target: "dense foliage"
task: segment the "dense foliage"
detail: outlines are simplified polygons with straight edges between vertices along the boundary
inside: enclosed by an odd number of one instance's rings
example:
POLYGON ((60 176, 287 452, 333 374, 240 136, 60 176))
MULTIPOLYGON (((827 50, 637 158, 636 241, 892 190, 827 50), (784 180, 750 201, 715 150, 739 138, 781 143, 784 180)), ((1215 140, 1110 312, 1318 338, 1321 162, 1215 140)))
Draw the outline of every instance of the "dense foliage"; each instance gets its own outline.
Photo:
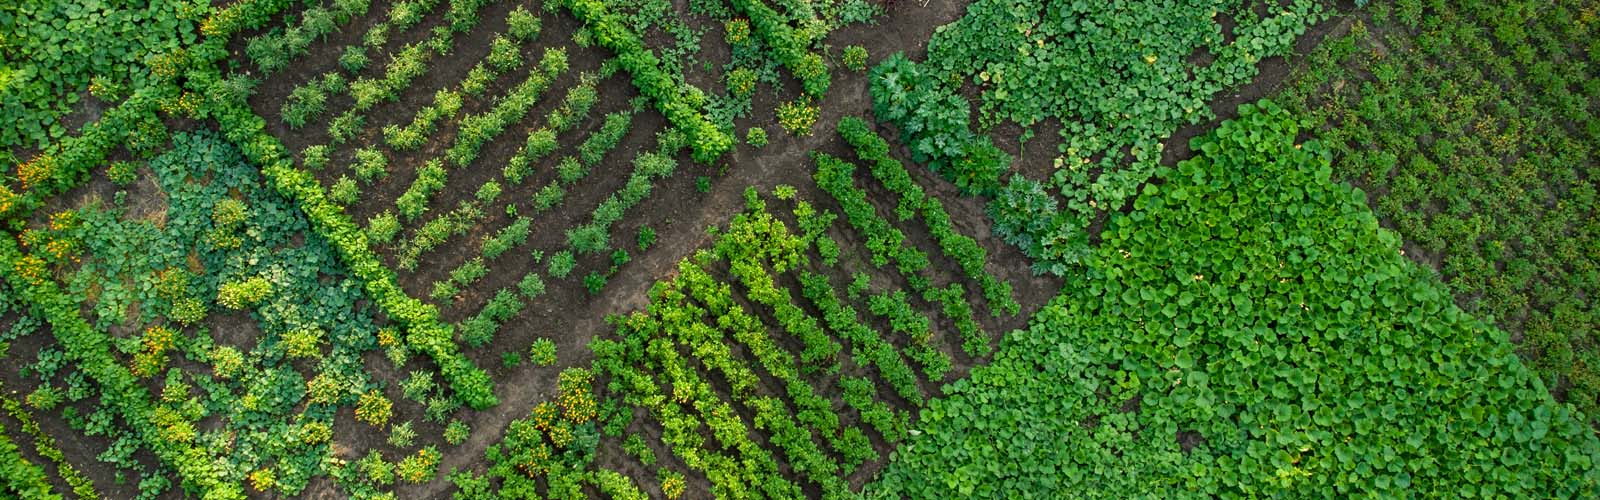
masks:
POLYGON ((1035 318, 1031 328, 1008 336, 995 363, 952 385, 946 398, 933 401, 921 415, 921 433, 911 438, 868 496, 946 497, 953 493, 983 497, 1092 491, 1108 497, 1176 494, 1199 497, 1244 494, 1299 496, 1371 494, 1465 497, 1518 496, 1590 497, 1600 488, 1600 447, 1572 407, 1553 403, 1539 380, 1516 359, 1504 334, 1455 308, 1443 286, 1399 254, 1399 241, 1368 212, 1362 192, 1329 182, 1328 151, 1317 142, 1296 143, 1299 121, 1268 101, 1192 143, 1200 155, 1158 174, 1163 183, 1144 187, 1132 213, 1113 217, 1091 262, 1089 280, 1063 294, 1035 318))
POLYGON ((1376 194, 1370 202, 1382 221, 1406 240, 1408 257, 1437 268, 1464 310, 1496 323, 1517 338, 1526 361, 1558 398, 1574 403, 1593 421, 1600 413, 1600 256, 1594 243, 1600 236, 1595 175, 1600 156, 1600 84, 1592 65, 1600 53, 1595 24, 1581 21, 1584 2, 1402 2, 1372 8, 1372 25, 1356 24, 1346 36, 1324 43, 1283 98, 1308 117, 1327 124, 1324 133, 1335 156, 1334 178, 1351 181, 1376 194), (1587 42, 1588 57, 1572 50, 1587 42))
POLYGON ((1258 16, 1248 3, 1208 0, 1122 4, 1111 2, 980 0, 969 6, 965 17, 934 32, 925 63, 915 63, 898 54, 873 69, 871 87, 876 117, 895 124, 916 158, 972 194, 994 197, 995 230, 1033 259, 1037 270, 1061 275, 1088 255, 1088 240, 1082 236, 1090 223, 1123 206, 1159 165, 1163 141, 1181 125, 1196 123, 1209 116, 1207 102, 1216 92, 1245 83, 1256 74, 1260 59, 1289 52, 1297 35, 1324 16, 1320 2, 1300 0, 1258 16), (998 209, 1019 195, 1004 180, 1011 169, 1012 155, 1000 148, 986 132, 1006 121, 1023 127, 1023 144, 1046 118, 1061 121, 1060 139, 1047 184, 1050 201, 1022 214, 998 209), (969 82, 981 89, 975 132, 969 103, 959 92, 969 82), (1197 51, 1215 58, 1203 66, 1190 61, 1197 51), (1226 31, 1221 15, 1233 20, 1226 31))

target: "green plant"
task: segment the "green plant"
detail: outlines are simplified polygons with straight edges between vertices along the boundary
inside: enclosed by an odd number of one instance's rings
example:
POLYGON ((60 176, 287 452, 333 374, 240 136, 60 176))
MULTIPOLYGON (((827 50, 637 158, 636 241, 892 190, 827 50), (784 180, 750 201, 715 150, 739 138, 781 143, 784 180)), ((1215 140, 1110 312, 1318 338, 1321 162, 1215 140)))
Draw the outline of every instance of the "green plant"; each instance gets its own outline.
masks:
POLYGON ((520 354, 515 352, 502 353, 502 367, 506 369, 511 369, 520 366, 523 360, 520 354))
POLYGON ((750 127, 746 133, 746 143, 754 147, 760 148, 768 144, 768 137, 765 129, 758 127, 750 127))
POLYGON ((547 338, 541 338, 534 341, 530 348, 530 361, 539 366, 551 366, 557 361, 557 348, 553 341, 547 338))
POLYGON ((107 168, 107 176, 116 186, 126 186, 137 180, 137 164, 126 161, 117 161, 111 163, 107 168))
POLYGON ((330 200, 341 205, 350 205, 355 203, 359 199, 361 192, 360 188, 355 181, 345 176, 341 176, 329 189, 329 194, 330 200))
POLYGON ((776 111, 779 124, 789 134, 798 137, 812 136, 814 126, 819 114, 819 108, 811 104, 810 100, 803 99, 795 101, 790 101, 781 104, 776 111))
POLYGON ((867 65, 868 51, 863 47, 859 45, 849 45, 843 51, 841 57, 841 61, 844 67, 852 71, 865 71, 867 65))
POLYGON ((338 59, 338 63, 342 68, 351 73, 357 73, 366 67, 369 62, 365 47, 353 45, 347 46, 338 59))
POLYGON ((446 426, 443 435, 445 442, 451 445, 458 445, 464 442, 470 436, 470 427, 464 422, 460 420, 452 420, 450 424, 446 426))
POLYGON ((366 237, 371 241, 377 243, 386 244, 392 242, 399 233, 401 229, 401 224, 398 218, 392 212, 386 211, 376 215, 368 221, 365 231, 366 237))
POLYGON ((391 446, 399 448, 409 448, 412 444, 416 436, 415 432, 412 428, 410 420, 391 427, 387 442, 391 446))
POLYGON ((711 178, 708 176, 697 176, 695 180, 695 188, 697 192, 704 194, 711 192, 711 178))
POLYGON ((656 242, 657 235, 654 229, 648 226, 641 226, 638 230, 636 241, 639 251, 644 252, 656 242))

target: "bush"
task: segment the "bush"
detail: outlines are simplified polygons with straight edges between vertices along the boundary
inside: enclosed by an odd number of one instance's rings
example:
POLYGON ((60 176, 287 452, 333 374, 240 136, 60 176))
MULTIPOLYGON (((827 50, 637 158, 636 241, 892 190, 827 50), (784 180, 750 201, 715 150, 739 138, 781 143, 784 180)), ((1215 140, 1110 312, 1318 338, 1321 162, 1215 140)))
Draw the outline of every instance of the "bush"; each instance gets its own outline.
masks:
POLYGON ((351 73, 357 73, 366 67, 369 62, 365 47, 352 45, 347 47, 338 59, 338 63, 342 68, 351 73))
POLYGON ((758 80, 757 74, 749 68, 740 67, 726 73, 726 84, 729 94, 735 97, 744 98, 749 97, 753 92, 758 80))
POLYGON ((651 228, 647 226, 641 226, 638 231, 637 240, 638 247, 641 252, 646 251, 656 240, 657 236, 655 231, 651 228))
POLYGON ((365 231, 369 240, 375 243, 386 244, 392 242, 401 230, 401 225, 399 220, 393 213, 386 210, 386 211, 377 215, 369 219, 365 231))
POLYGON ((361 395, 358 401, 355 413, 357 420, 367 423, 375 427, 380 427, 387 424, 393 413, 392 402, 377 389, 371 389, 361 395))
POLYGON ((107 168, 107 178, 114 184, 118 186, 126 186, 137 180, 137 164, 126 161, 117 161, 110 164, 107 168))
POLYGON ((338 204, 347 206, 355 203, 359 198, 361 191, 355 181, 343 175, 330 187, 329 195, 329 199, 338 204))
POLYGON ((458 445, 465 441, 470 435, 470 427, 464 422, 460 420, 453 420, 445 429, 443 433, 443 437, 446 442, 451 445, 458 445))
POLYGON ((551 256, 549 261, 547 270, 549 275, 558 279, 565 279, 571 272, 576 265, 575 258, 570 250, 563 250, 551 256))
POLYGON ((752 127, 747 130, 746 137, 746 143, 751 146, 759 148, 768 144, 768 137, 765 129, 760 127, 752 127))
POLYGON ((521 354, 514 352, 506 352, 502 354, 502 367, 506 369, 511 369, 521 365, 522 361, 521 354))
POLYGON ((541 30, 541 21, 537 15, 528 11, 519 5, 507 16, 507 32, 511 37, 523 42, 531 41, 539 35, 541 30))
POLYGON ((228 308, 238 310, 255 306, 267 298, 272 292, 272 285, 264 276, 256 276, 239 281, 231 281, 222 283, 218 288, 218 302, 228 308))
POLYGON ((842 64, 848 69, 852 71, 865 71, 867 64, 868 53, 865 48, 859 45, 852 45, 846 47, 843 51, 841 57, 842 64))
POLYGON ((565 193, 564 189, 557 183, 551 183, 543 187, 534 195, 533 206, 536 212, 541 212, 557 206, 563 201, 565 193))
POLYGON ((355 152, 356 165, 354 169, 357 176, 362 182, 370 184, 375 180, 387 176, 388 159, 381 152, 374 148, 362 148, 355 152))
POLYGON ((537 273, 531 272, 523 277, 517 284, 517 288, 527 300, 531 301, 541 296, 545 293, 546 289, 544 282, 537 273))
POLYGON ((553 341, 547 338, 541 338, 534 341, 530 347, 530 361, 540 366, 552 366, 557 360, 557 348, 553 341))
POLYGON ((486 204, 492 203, 501 194, 502 190, 500 184, 494 181, 490 181, 483 184, 477 191, 474 196, 480 202, 486 204))
POLYGON ((598 271, 591 271, 583 280, 584 285, 591 295, 597 294, 602 290, 606 283, 608 278, 605 274, 598 271))
POLYGON ((326 109, 327 95, 321 87, 313 83, 299 86, 292 90, 286 101, 280 109, 281 120, 292 129, 298 129, 304 126, 308 121, 321 113, 326 109))
POLYGON ((802 99, 781 104, 777 110, 777 115, 780 126, 791 135, 800 137, 813 135, 812 129, 817 121, 820 109, 812 105, 808 99, 802 99))
POLYGON ((522 65, 523 60, 519 46, 513 40, 498 36, 491 41, 490 50, 484 60, 498 72, 504 72, 512 70, 522 65))
POLYGON ((409 448, 413 443, 417 433, 413 430, 410 420, 400 424, 392 426, 387 441, 389 445, 398 448, 409 448))
POLYGON ((329 146, 325 145, 313 145, 305 148, 301 153, 302 164, 307 170, 316 171, 320 170, 326 166, 330 160, 329 156, 330 150, 329 146))

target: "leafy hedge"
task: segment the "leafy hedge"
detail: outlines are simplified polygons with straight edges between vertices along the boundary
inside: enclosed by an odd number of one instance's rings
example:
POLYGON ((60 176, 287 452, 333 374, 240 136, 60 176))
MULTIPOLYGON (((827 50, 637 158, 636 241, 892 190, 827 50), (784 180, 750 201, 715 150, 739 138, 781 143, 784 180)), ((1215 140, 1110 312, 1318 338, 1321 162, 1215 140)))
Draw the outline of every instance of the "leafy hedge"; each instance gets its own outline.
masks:
POLYGON ((661 68, 661 62, 652 50, 644 46, 640 37, 626 26, 620 16, 608 11, 606 4, 600 0, 560 0, 560 4, 586 25, 599 45, 613 51, 621 67, 632 75, 635 87, 654 102, 658 110, 677 128, 687 133, 695 161, 708 164, 733 147, 735 143, 731 135, 717 128, 703 113, 704 102, 688 102, 686 95, 661 68))
POLYGON ((1461 312, 1440 283, 1401 255, 1399 238, 1378 226, 1361 192, 1330 182, 1328 152, 1318 142, 1295 143, 1301 130, 1295 118, 1267 101, 1191 143, 1200 155, 1157 174, 1162 183, 1144 188, 1131 214, 1113 216, 1091 261, 1089 281, 1068 289, 1037 316, 1029 329, 1008 335, 993 365, 976 369, 921 412, 921 433, 909 438, 878 481, 865 489, 869 498, 1058 496, 1091 490, 1106 496, 1286 496, 1595 497, 1600 491, 1600 444, 1571 406, 1555 404, 1536 377, 1518 361, 1504 333, 1461 312))

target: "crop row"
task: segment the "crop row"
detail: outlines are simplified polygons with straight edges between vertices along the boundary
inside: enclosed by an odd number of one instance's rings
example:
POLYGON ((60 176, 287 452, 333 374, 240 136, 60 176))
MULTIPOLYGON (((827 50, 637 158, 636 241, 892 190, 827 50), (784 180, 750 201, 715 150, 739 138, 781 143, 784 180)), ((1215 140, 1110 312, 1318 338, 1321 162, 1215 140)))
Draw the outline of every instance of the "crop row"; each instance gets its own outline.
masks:
MULTIPOLYGON (((966 304, 966 291, 960 283, 951 283, 954 292, 938 290, 924 272, 930 263, 926 254, 912 246, 901 231, 880 216, 868 200, 865 192, 855 185, 852 178, 855 167, 846 161, 821 153, 814 155, 817 167, 814 177, 818 185, 831 194, 842 206, 846 219, 856 230, 867 238, 867 244, 874 265, 881 266, 892 260, 910 285, 912 291, 918 292, 929 302, 939 301, 944 305, 942 312, 947 313, 957 325, 963 340, 962 349, 972 356, 983 356, 989 352, 989 340, 972 317, 971 307, 966 304)), ((944 371, 935 369, 943 363, 930 352, 922 355, 925 370, 944 371)))
POLYGON ((633 32, 599 0, 561 0, 560 4, 571 12, 591 30, 597 44, 614 52, 621 67, 632 75, 634 86, 654 103, 659 111, 677 128, 687 135, 695 161, 708 164, 733 147, 733 138, 710 122, 703 113, 704 102, 689 102, 683 97, 687 95, 660 68, 661 63, 652 50, 646 47, 639 35, 633 32))
POLYGON ((4 396, 0 396, 0 404, 8 415, 21 424, 23 431, 34 438, 34 448, 37 454, 50 460, 55 464, 57 473, 68 485, 79 499, 100 499, 91 480, 85 476, 66 459, 55 438, 44 432, 32 415, 17 400, 4 396))
POLYGON ((270 74, 284 68, 294 59, 306 53, 309 46, 315 39, 324 38, 354 18, 365 15, 371 4, 371 0, 336 0, 331 3, 331 9, 320 5, 311 7, 302 12, 299 24, 248 39, 245 54, 265 73, 270 74))

